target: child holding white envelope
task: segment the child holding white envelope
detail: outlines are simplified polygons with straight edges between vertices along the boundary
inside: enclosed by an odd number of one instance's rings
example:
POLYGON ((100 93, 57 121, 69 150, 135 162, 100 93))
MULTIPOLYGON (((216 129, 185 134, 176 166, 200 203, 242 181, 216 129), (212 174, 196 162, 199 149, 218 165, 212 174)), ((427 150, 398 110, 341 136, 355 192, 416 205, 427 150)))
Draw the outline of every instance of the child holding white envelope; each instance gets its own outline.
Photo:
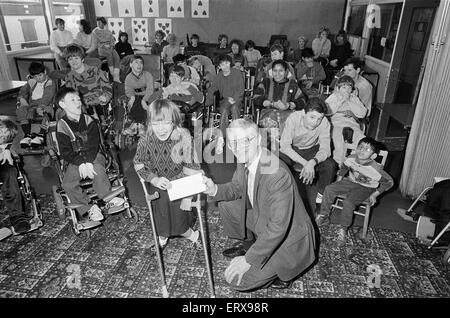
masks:
POLYGON ((174 103, 166 99, 160 99, 151 103, 148 110, 148 124, 146 132, 139 140, 134 162, 135 168, 139 176, 146 181, 148 193, 159 192, 159 198, 151 201, 157 234, 161 248, 165 247, 169 237, 180 236, 187 238, 199 247, 199 231, 191 229, 194 223, 194 216, 191 210, 191 197, 170 201, 167 190, 171 186, 170 181, 176 180, 183 177, 203 172, 200 168, 199 160, 194 160, 194 155, 192 138, 188 130, 181 127, 182 121, 179 109, 174 103))

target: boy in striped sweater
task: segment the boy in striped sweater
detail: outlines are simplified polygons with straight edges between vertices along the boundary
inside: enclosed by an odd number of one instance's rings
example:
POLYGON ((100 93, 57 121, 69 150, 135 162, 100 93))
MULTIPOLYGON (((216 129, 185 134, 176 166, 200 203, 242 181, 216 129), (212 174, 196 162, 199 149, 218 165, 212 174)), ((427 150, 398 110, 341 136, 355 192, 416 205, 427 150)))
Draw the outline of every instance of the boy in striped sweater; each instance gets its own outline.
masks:
POLYGON ((374 161, 380 149, 378 142, 370 137, 365 137, 359 141, 358 146, 355 153, 347 157, 337 175, 337 181, 326 187, 323 195, 323 199, 319 213, 316 218, 316 223, 320 227, 330 223, 329 216, 331 211, 331 207, 337 195, 346 194, 346 198, 343 202, 343 207, 340 218, 340 228, 338 234, 338 244, 341 246, 345 244, 348 229, 352 222, 354 208, 368 198, 372 207, 376 202, 378 196, 392 187, 394 183, 392 177, 383 170, 383 166, 374 161), (349 173, 348 178, 343 178, 349 173))

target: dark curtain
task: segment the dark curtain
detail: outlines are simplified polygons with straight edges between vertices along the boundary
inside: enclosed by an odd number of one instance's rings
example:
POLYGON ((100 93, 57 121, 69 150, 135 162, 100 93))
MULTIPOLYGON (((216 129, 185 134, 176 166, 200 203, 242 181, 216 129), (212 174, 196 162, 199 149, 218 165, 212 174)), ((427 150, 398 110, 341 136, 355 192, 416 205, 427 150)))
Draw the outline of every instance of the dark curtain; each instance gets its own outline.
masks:
POLYGON ((82 0, 83 6, 84 6, 86 19, 90 24, 92 27, 92 29, 94 29, 96 25, 96 15, 95 10, 94 1, 88 0, 82 0))

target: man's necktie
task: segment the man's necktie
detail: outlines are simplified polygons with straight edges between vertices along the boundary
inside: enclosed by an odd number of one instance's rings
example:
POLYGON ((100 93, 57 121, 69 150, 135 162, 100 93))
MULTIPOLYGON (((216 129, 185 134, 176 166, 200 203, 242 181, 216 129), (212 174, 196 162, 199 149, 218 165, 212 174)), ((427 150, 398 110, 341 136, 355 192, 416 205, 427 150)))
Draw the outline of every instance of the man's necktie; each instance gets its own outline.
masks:
POLYGON ((247 167, 244 167, 243 180, 242 198, 241 219, 240 218, 241 232, 244 238, 245 237, 246 229, 246 219, 247 209, 252 207, 251 206, 248 200, 248 174, 249 172, 247 167))

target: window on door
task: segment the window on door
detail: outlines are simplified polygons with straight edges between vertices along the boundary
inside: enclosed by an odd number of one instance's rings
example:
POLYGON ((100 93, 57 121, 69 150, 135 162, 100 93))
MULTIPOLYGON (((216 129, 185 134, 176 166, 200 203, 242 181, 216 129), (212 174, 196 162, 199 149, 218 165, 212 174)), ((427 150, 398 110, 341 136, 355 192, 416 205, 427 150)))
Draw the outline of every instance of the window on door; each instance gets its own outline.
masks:
POLYGON ((85 14, 84 8, 81 0, 0 0, 0 26, 4 36, 6 51, 17 51, 32 47, 43 46, 49 45, 49 35, 54 27, 54 22, 56 18, 62 18, 65 22, 66 29, 72 32, 75 36, 78 31, 77 21, 84 18, 85 14))
POLYGON ((390 63, 391 61, 397 35, 403 3, 397 3, 393 4, 382 4, 378 5, 380 13, 380 24, 368 30, 369 34, 368 38, 369 40, 368 45, 367 54, 383 61, 390 63))

